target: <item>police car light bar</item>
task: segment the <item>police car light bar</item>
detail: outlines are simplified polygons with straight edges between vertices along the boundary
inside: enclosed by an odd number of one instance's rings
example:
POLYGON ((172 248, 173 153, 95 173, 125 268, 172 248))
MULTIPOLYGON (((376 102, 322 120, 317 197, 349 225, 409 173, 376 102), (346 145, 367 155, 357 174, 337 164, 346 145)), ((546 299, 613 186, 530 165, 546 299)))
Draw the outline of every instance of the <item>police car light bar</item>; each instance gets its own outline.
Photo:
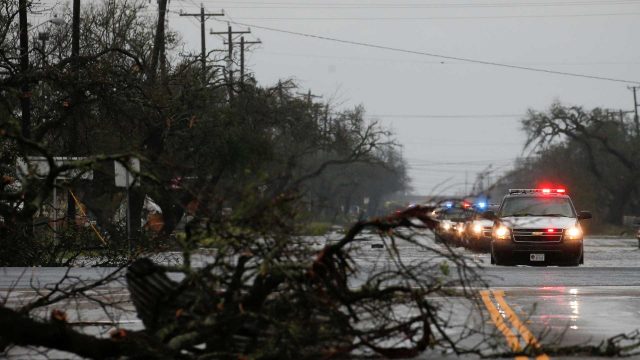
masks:
POLYGON ((556 189, 545 188, 543 189, 509 189, 509 194, 522 194, 533 193, 554 194, 565 194, 566 190, 562 188, 556 189))

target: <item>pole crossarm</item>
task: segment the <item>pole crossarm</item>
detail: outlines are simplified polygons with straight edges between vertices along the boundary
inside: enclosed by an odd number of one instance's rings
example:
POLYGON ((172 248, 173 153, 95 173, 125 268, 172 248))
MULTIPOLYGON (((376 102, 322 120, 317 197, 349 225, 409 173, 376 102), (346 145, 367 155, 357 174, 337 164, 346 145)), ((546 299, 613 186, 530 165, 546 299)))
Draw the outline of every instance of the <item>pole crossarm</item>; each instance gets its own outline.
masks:
POLYGON ((206 17, 221 16, 225 16, 224 10, 220 10, 222 11, 219 13, 203 13, 205 14, 199 13, 188 13, 180 12, 179 15, 182 16, 193 16, 200 17, 203 15, 206 17))
POLYGON ((194 16, 200 18, 201 32, 201 59, 202 73, 203 79, 206 79, 207 67, 207 56, 205 34, 205 22, 209 17, 222 16, 226 15, 222 9, 220 13, 206 13, 203 5, 201 3, 200 13, 183 13, 181 9, 179 16, 194 16))
MULTIPOLYGON (((232 29, 231 25, 228 25, 227 31, 220 32, 216 32, 211 29, 210 32, 211 35, 226 35, 228 40, 224 43, 228 48, 227 68, 228 78, 227 85, 230 99, 233 95, 234 81, 233 58, 233 54, 234 42, 233 35, 244 34, 251 34, 251 29, 235 31, 232 29)), ((242 63, 241 68, 241 81, 244 74, 244 67, 242 63)), ((241 56, 243 56, 243 49, 241 49, 241 56)))
MULTIPOLYGON (((249 30, 245 30, 241 31, 232 31, 231 33, 232 35, 241 34, 251 34, 251 31, 249 30)), ((217 32, 212 31, 214 30, 210 30, 210 34, 213 35, 228 35, 229 33, 229 31, 217 32)), ((226 45, 226 42, 225 43, 226 45)))
MULTIPOLYGON (((259 40, 257 41, 244 41, 245 46, 246 45, 255 44, 261 44, 263 43, 259 40)), ((241 44, 239 43, 234 43, 233 46, 241 46, 241 44)), ((227 41, 223 41, 224 45, 228 45, 228 43, 227 41)), ((223 50, 221 51, 225 51, 227 50, 223 50)))

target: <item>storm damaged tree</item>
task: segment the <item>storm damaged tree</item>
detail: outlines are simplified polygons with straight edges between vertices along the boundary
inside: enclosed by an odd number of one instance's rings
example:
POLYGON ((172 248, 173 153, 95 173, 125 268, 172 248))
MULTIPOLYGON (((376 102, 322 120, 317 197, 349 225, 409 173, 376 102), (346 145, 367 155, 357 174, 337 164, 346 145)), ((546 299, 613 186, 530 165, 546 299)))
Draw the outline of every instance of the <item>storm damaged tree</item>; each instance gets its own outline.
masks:
POLYGON ((588 111, 576 106, 567 107, 554 103, 547 112, 538 112, 531 110, 523 121, 523 127, 528 137, 527 145, 538 152, 545 159, 546 155, 555 154, 554 158, 561 159, 563 164, 556 167, 560 179, 575 181, 577 186, 571 191, 579 194, 597 196, 598 208, 605 208, 605 221, 611 224, 621 225, 625 213, 640 195, 640 163, 637 159, 640 155, 640 135, 631 119, 618 114, 599 109, 588 111), (573 178, 568 170, 570 168, 586 175, 582 180, 573 178), (593 179, 591 183, 585 184, 583 179, 593 179))
MULTIPOLYGON (((42 213, 43 205, 51 202, 52 189, 56 188, 59 194, 69 191, 68 201, 78 206, 78 216, 90 211, 80 208, 88 205, 103 231, 115 234, 110 227, 122 191, 116 191, 113 182, 113 162, 99 160, 108 158, 122 160, 125 156, 107 156, 103 154, 136 153, 130 142, 123 143, 126 138, 116 135, 132 131, 104 127, 102 121, 112 119, 106 109, 119 109, 135 115, 137 110, 118 102, 118 98, 140 99, 139 86, 143 77, 139 70, 144 69, 144 43, 140 35, 137 42, 123 35, 142 28, 142 19, 136 19, 136 11, 140 11, 139 2, 131 2, 118 6, 111 1, 103 7, 90 5, 85 8, 81 42, 83 50, 78 58, 71 57, 70 25, 49 28, 49 41, 41 46, 30 49, 32 61, 26 71, 17 71, 15 4, 3 3, 1 22, 1 65, 6 71, 0 81, 0 90, 3 94, 1 126, 3 153, 3 173, 4 185, 1 193, 3 229, 10 229, 12 235, 6 238, 16 241, 16 247, 2 252, 3 258, 14 264, 51 264, 51 262, 30 254, 17 256, 25 251, 38 253, 37 233, 31 231, 34 214, 42 213), (30 138, 26 140, 16 129, 17 120, 23 117, 15 102, 21 95, 19 89, 22 83, 30 84, 31 111, 30 138), (52 178, 40 179, 35 176, 20 180, 16 170, 17 162, 29 163, 28 157, 38 157, 40 162, 48 164, 52 178), (80 176, 65 177, 63 182, 56 177, 70 169, 65 165, 58 170, 54 160, 78 156, 85 160, 70 166, 94 171, 95 177, 91 187, 80 176), (102 194, 90 194, 93 189, 105 189, 102 194), (83 202, 83 206, 74 203, 73 196, 83 202), (103 200, 95 202, 101 195, 103 200)), ((72 213, 65 221, 63 234, 53 235, 58 240, 77 236, 72 232, 82 232, 80 228, 75 228, 76 216, 72 213)), ((61 16, 71 18, 70 12, 67 8, 61 16)), ((41 248, 45 256, 51 249, 41 248)), ((63 228, 53 224, 55 231, 63 228)), ((97 230, 93 238, 101 236, 97 230)), ((44 224, 48 223, 45 215, 44 224)))
POLYGON ((90 336, 74 331, 64 311, 52 310, 44 320, 33 315, 42 306, 53 309, 69 297, 84 297, 97 288, 91 284, 74 285, 75 289, 55 288, 38 299, 17 309, 0 308, 0 319, 5 324, 13 324, 14 332, 2 326, 0 336, 3 344, 26 345, 62 350, 90 358, 138 357, 143 358, 235 358, 244 357, 267 358, 340 358, 375 354, 391 358, 415 357, 427 350, 463 353, 487 351, 482 318, 466 317, 474 306, 475 286, 481 285, 471 262, 447 248, 428 242, 418 233, 433 226, 432 220, 426 215, 431 209, 415 207, 391 216, 358 222, 341 238, 318 248, 306 239, 290 235, 296 213, 294 197, 282 196, 270 200, 249 218, 233 214, 225 221, 212 228, 205 223, 189 232, 185 241, 206 244, 214 249, 198 266, 185 265, 170 268, 156 264, 145 258, 134 261, 124 274, 119 271, 98 285, 104 285, 124 275, 137 316, 142 319, 144 330, 115 330, 109 338, 90 336), (377 264, 359 262, 354 255, 364 250, 358 236, 364 228, 377 231, 386 249, 377 264), (170 272, 182 274, 183 279, 179 282, 168 276, 170 272), (463 345, 473 336, 481 336, 469 344, 463 345), (424 256, 407 256, 418 251, 424 256), (457 301, 460 307, 450 306, 457 301))
MULTIPOLYGON (((90 358, 239 358, 306 358, 358 356, 374 354, 390 357, 412 357, 430 349, 457 353, 480 352, 486 344, 478 339, 469 346, 461 342, 479 334, 483 320, 459 315, 449 299, 460 299, 462 309, 475 305, 474 286, 481 285, 474 263, 449 248, 431 243, 422 232, 433 227, 428 208, 414 207, 392 216, 361 220, 338 239, 317 240, 299 236, 302 220, 308 216, 307 198, 313 194, 309 183, 329 170, 358 164, 402 171, 388 131, 364 120, 362 107, 346 111, 324 122, 315 108, 320 107, 279 86, 265 88, 246 84, 232 99, 220 84, 204 82, 187 60, 166 64, 166 75, 156 82, 147 64, 155 62, 157 49, 150 49, 152 35, 136 13, 140 2, 109 2, 86 9, 78 75, 72 71, 66 32, 52 35, 43 68, 31 67, 26 79, 34 84, 33 138, 23 138, 18 126, 17 93, 24 74, 11 73, 0 82, 3 95, 2 124, 3 176, 0 197, 3 245, 12 240, 15 248, 3 248, 3 264, 42 264, 40 257, 20 254, 20 246, 29 251, 38 247, 37 239, 27 232, 31 220, 56 189, 84 192, 80 199, 97 218, 99 233, 109 241, 116 238, 109 226, 122 192, 114 191, 109 170, 114 160, 126 165, 133 154, 142 160, 142 185, 137 192, 137 208, 147 193, 157 200, 169 223, 184 219, 184 232, 167 225, 163 235, 174 235, 182 259, 176 267, 158 264, 145 257, 135 260, 122 257, 123 266, 97 282, 88 283, 67 273, 61 282, 37 290, 37 299, 13 308, 6 298, 0 306, 0 348, 31 346, 60 350, 90 358), (78 301, 87 301, 109 311, 128 312, 130 303, 145 327, 140 330, 117 329, 109 338, 75 330, 71 308, 82 309, 78 301), (358 261, 358 254, 364 250, 360 235, 364 229, 375 231, 384 253, 376 263, 358 261), (35 155, 45 159, 49 169, 42 177, 29 170, 17 181, 16 159, 35 155), (90 170, 101 173, 93 183, 82 183, 78 175, 65 185, 55 182, 60 174, 77 171, 77 175, 90 170), (102 290, 127 288, 131 298, 117 299, 102 290), (56 157, 82 154, 82 159, 57 163, 56 157), (66 139, 72 133, 76 141, 73 154, 66 139)), ((3 66, 14 69, 11 40, 3 41, 3 66)), ((371 187, 372 192, 395 191, 400 186, 391 181, 371 187)), ((2 26, 13 27, 10 15, 2 26)))
MULTIPOLYGON (((408 358, 419 356, 438 358, 443 354, 512 355, 503 339, 482 315, 478 307, 477 288, 486 286, 479 277, 477 264, 449 248, 429 241, 423 232, 435 226, 428 214, 434 209, 416 206, 390 216, 359 221, 338 238, 327 239, 326 244, 318 246, 312 239, 293 235, 299 205, 294 194, 284 194, 276 198, 258 199, 242 211, 226 214, 224 220, 202 219, 191 224, 183 242, 193 246, 184 250, 185 260, 176 266, 160 265, 148 258, 141 258, 114 271, 97 282, 85 282, 67 273, 58 283, 39 289, 37 298, 18 306, 0 305, 0 345, 11 355, 12 346, 33 346, 46 355, 47 350, 59 350, 89 358, 201 359, 218 358, 298 359, 379 357, 408 358), (82 316, 71 311, 92 305, 105 309, 115 329, 102 336, 79 331, 74 320, 82 316), (370 242, 361 240, 365 230, 372 230, 384 248, 372 258, 366 255, 370 242), (129 301, 133 304, 133 314, 142 320, 143 329, 131 329, 117 319, 130 310, 129 301), (122 296, 122 287, 128 288, 129 296, 122 296)), ((577 346, 545 349, 546 354, 633 355, 640 346, 638 333, 613 337, 598 346, 577 346)), ((537 355, 540 349, 528 346, 517 354, 537 355)))

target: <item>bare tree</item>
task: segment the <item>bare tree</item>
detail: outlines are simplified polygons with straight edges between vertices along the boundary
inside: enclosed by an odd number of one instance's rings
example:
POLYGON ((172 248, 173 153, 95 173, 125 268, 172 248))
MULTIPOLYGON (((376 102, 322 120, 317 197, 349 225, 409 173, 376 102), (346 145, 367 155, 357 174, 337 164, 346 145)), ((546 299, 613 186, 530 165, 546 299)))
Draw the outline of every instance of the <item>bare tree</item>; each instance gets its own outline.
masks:
POLYGON ((530 110, 527 117, 523 120, 523 126, 528 136, 527 146, 531 146, 535 150, 544 151, 552 146, 567 142, 566 153, 579 149, 591 176, 597 179, 599 185, 598 190, 606 190, 607 196, 604 201, 607 209, 606 220, 612 224, 622 224, 622 217, 630 202, 638 193, 640 182, 640 163, 636 160, 640 154, 640 147, 638 147, 638 135, 633 130, 633 123, 624 119, 614 119, 610 113, 601 109, 595 109, 589 112, 579 107, 565 107, 558 103, 554 103, 548 112, 538 112, 530 110))

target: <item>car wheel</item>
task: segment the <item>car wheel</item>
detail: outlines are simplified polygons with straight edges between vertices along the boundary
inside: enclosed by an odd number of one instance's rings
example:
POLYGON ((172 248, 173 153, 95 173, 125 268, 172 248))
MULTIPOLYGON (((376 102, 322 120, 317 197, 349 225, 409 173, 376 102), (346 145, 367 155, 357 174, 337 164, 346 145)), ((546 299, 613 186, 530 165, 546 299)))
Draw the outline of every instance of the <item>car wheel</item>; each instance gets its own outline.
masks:
POLYGON ((490 252, 491 254, 492 264, 503 266, 516 266, 517 264, 516 260, 511 259, 507 259, 498 257, 495 253, 493 249, 493 244, 490 252))
POLYGON ((470 242, 469 247, 472 251, 477 252, 478 252, 478 247, 476 241, 472 241, 474 242, 470 242))
POLYGON ((578 267, 581 263, 581 259, 578 259, 574 261, 570 261, 566 263, 561 265, 561 266, 578 267))
POLYGON ((584 263, 584 254, 582 254, 579 259, 574 259, 566 260, 560 263, 560 266, 572 267, 576 267, 584 263))

